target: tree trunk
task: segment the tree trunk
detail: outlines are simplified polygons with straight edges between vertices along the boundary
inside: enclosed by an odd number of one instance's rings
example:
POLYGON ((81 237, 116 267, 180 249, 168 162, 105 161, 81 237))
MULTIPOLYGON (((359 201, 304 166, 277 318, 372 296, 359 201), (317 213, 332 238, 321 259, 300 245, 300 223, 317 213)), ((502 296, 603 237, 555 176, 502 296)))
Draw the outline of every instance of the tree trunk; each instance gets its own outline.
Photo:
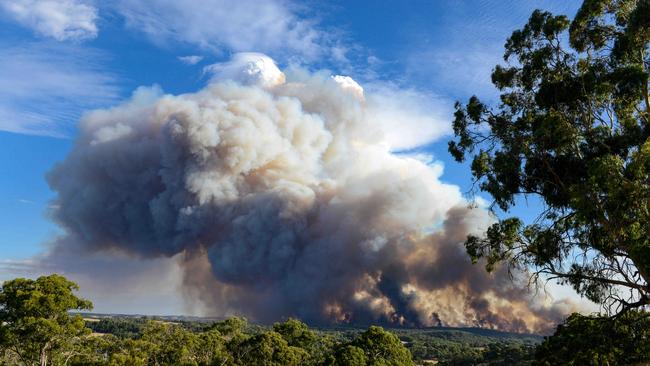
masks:
POLYGON ((47 366, 48 362, 48 351, 50 347, 50 343, 48 341, 43 347, 41 350, 40 357, 40 366, 47 366))

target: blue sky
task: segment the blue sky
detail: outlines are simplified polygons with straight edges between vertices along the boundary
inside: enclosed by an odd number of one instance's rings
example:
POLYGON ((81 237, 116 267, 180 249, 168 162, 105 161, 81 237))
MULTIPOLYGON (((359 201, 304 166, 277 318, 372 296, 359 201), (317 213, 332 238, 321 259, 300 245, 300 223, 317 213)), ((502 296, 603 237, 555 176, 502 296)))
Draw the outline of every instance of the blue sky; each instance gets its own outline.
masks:
MULTIPOLYGON (((336 74, 349 75, 363 85, 386 85, 418 94, 420 103, 427 103, 450 123, 453 102, 475 93, 489 100, 495 101, 496 94, 489 82, 490 69, 501 60, 503 42, 512 31, 523 24, 534 8, 573 15, 579 5, 579 1, 499 1, 495 0, 405 1, 367 1, 297 2, 276 0, 236 1, 108 0, 11 0, 0 3, 0 189, 0 260, 21 260, 40 253, 46 243, 61 231, 46 216, 52 195, 44 175, 71 150, 79 116, 86 110, 113 105, 126 98, 139 86, 160 85, 165 92, 176 94, 195 91, 205 85, 204 66, 230 59, 233 53, 245 51, 262 52, 272 57, 281 67, 298 66, 312 70, 327 69, 336 74)), ((466 191, 470 182, 467 166, 456 164, 446 153, 448 134, 417 148, 418 152, 431 154, 445 165, 443 180, 456 184, 466 191)), ((529 216, 527 205, 521 204, 514 212, 529 216)))
MULTIPOLYGON (((455 1, 336 1, 330 2, 240 1, 236 3, 220 1, 153 1, 11 0, 0 5, 0 169, 0 260, 25 259, 42 251, 44 244, 60 231, 47 217, 48 204, 53 195, 43 177, 71 149, 77 120, 84 110, 109 106, 128 97, 137 86, 160 85, 166 92, 175 94, 196 91, 206 83, 203 66, 228 59, 233 52, 250 51, 267 53, 282 67, 296 65, 313 70, 327 69, 334 73, 349 75, 362 84, 382 82, 413 91, 432 98, 432 107, 451 121, 450 112, 454 100, 463 100, 474 93, 493 101, 496 94, 489 82, 490 70, 500 59, 505 38, 524 22, 535 7, 572 15, 580 3, 560 0, 506 2, 493 0, 455 1)), ((434 156, 445 165, 444 180, 459 185, 465 192, 469 187, 470 177, 465 166, 454 163, 446 151, 446 136, 416 149, 434 156)), ((516 211, 526 214, 524 203, 516 211)))

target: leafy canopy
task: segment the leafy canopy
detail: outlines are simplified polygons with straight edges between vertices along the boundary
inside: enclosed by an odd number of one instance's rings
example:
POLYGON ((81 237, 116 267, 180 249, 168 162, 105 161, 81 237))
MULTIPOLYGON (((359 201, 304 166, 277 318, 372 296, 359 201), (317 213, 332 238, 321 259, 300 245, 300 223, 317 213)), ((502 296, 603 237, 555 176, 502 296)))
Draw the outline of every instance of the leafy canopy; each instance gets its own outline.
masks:
POLYGON ((370 326, 367 331, 361 334, 350 343, 340 345, 326 364, 334 366, 415 366, 410 352, 401 342, 396 336, 380 327, 376 326, 370 326))
POLYGON ((488 271, 503 260, 511 266, 535 268, 535 274, 571 284, 578 293, 616 313, 650 304, 650 144, 649 48, 650 34, 650 0, 585 0, 573 20, 538 10, 534 12, 523 29, 515 31, 505 44, 504 65, 496 66, 492 74, 492 82, 500 91, 500 105, 492 109, 474 96, 464 105, 457 103, 453 126, 456 138, 449 143, 449 151, 459 162, 469 157, 476 186, 494 197, 494 204, 505 211, 514 206, 517 196, 537 196, 544 204, 535 223, 526 224, 518 217, 505 218, 491 226, 484 237, 469 236, 465 247, 474 261, 485 257, 488 271))
POLYGON ((646 312, 629 311, 614 319, 576 314, 571 315, 564 324, 560 325, 557 331, 552 337, 548 337, 536 350, 534 365, 606 365, 610 366, 640 364, 648 359, 650 352, 650 318, 646 312))
POLYGON ((76 284, 59 275, 54 274, 49 276, 42 276, 35 280, 19 278, 4 282, 0 290, 0 348, 12 353, 19 359, 21 364, 30 365, 36 364, 47 365, 52 358, 52 353, 56 351, 62 354, 79 337, 89 332, 80 315, 71 316, 67 311, 74 310, 87 310, 92 309, 92 302, 77 297, 73 292, 79 289, 76 284))

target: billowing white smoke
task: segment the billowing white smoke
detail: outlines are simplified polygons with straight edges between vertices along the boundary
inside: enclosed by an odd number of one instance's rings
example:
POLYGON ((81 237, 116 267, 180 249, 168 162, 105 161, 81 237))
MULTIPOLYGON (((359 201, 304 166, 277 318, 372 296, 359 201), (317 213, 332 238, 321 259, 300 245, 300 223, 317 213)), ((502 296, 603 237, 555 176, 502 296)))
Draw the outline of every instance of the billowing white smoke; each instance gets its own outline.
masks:
POLYGON ((131 100, 115 108, 90 112, 81 120, 79 136, 71 153, 48 177, 51 186, 58 194, 54 216, 68 233, 57 245, 78 245, 94 251, 117 249, 143 257, 181 256, 185 289, 192 300, 201 302, 210 315, 240 313, 262 322, 293 315, 312 322, 390 322, 404 324, 481 325, 513 330, 539 330, 557 315, 554 309, 533 305, 528 294, 502 270, 491 276, 470 263, 461 244, 470 231, 479 232, 491 221, 483 209, 468 210, 457 187, 440 182, 441 167, 391 153, 383 125, 373 121, 384 106, 376 106, 353 79, 296 71, 286 76, 263 54, 238 55, 232 63, 208 69, 217 75, 206 88, 190 95, 164 95, 155 88, 138 89, 131 100))
POLYGON ((255 85, 266 88, 270 88, 285 83, 285 77, 284 72, 280 71, 273 60, 264 54, 249 52, 236 53, 229 62, 214 64, 205 67, 203 72, 212 74, 212 80, 216 82, 227 80, 236 81, 244 85, 255 85))

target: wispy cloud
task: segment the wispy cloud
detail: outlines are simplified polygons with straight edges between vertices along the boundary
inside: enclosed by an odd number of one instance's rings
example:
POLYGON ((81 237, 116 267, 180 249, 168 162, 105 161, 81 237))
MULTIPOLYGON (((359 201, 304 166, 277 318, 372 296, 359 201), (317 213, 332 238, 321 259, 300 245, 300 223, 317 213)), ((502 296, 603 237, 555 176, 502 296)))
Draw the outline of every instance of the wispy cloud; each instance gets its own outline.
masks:
POLYGON ((497 100, 498 93, 491 83, 491 72, 495 65, 504 62, 502 57, 506 40, 515 30, 524 26, 534 9, 539 8, 560 14, 573 15, 580 3, 562 0, 504 2, 497 0, 478 0, 470 2, 455 1, 453 6, 442 7, 444 13, 439 15, 439 21, 436 25, 436 32, 411 42, 405 47, 403 57, 406 77, 413 82, 431 86, 432 89, 451 97, 464 99, 472 94, 477 94, 484 98, 497 100))
POLYGON ((449 121, 452 111, 450 107, 452 103, 444 98, 427 91, 413 88, 406 88, 390 82, 380 81, 375 81, 364 84, 367 94, 368 112, 372 121, 383 130, 392 149, 396 151, 412 149, 431 142, 451 133, 451 127, 449 121))
POLYGON ((58 136, 67 135, 83 110, 104 105, 117 99, 119 92, 114 76, 105 71, 102 64, 103 54, 97 51, 72 45, 58 44, 34 43, 18 46, 0 46, 0 130, 22 133, 58 136))
MULTIPOLYGON (((232 51, 236 52, 253 50, 270 54, 289 53, 311 60, 325 52, 332 53, 334 48, 329 46, 330 40, 328 34, 317 29, 315 22, 299 16, 295 8, 285 1, 275 0, 241 0, 237 1, 217 0, 208 1, 200 0, 119 0, 112 7, 125 18, 128 26, 144 33, 156 42, 164 43, 170 41, 192 44, 214 52, 232 51)), ((337 57, 345 57, 340 54, 340 49, 336 48, 337 57)))
POLYGON ((429 80, 439 92, 456 97, 464 97, 473 93, 477 93, 484 96, 496 94, 496 90, 491 83, 491 71, 496 64, 503 63, 502 59, 499 55, 500 46, 496 43, 488 46, 476 47, 468 47, 460 49, 425 49, 415 51, 407 56, 405 61, 406 73, 411 79, 420 80, 429 80))
POLYGON ((188 65, 194 65, 202 61, 204 57, 203 56, 195 55, 190 55, 186 56, 179 56, 178 59, 182 62, 188 65))
POLYGON ((41 35, 61 41, 66 40, 72 40, 76 41, 95 38, 98 32, 96 22, 98 17, 96 8, 86 1, 80 0, 6 0, 0 2, 0 6, 6 14, 22 25, 30 28, 41 35))
POLYGON ((35 272, 35 268, 38 264, 36 260, 31 259, 23 260, 0 259, 0 281, 3 277, 14 276, 23 276, 28 275, 35 272))

